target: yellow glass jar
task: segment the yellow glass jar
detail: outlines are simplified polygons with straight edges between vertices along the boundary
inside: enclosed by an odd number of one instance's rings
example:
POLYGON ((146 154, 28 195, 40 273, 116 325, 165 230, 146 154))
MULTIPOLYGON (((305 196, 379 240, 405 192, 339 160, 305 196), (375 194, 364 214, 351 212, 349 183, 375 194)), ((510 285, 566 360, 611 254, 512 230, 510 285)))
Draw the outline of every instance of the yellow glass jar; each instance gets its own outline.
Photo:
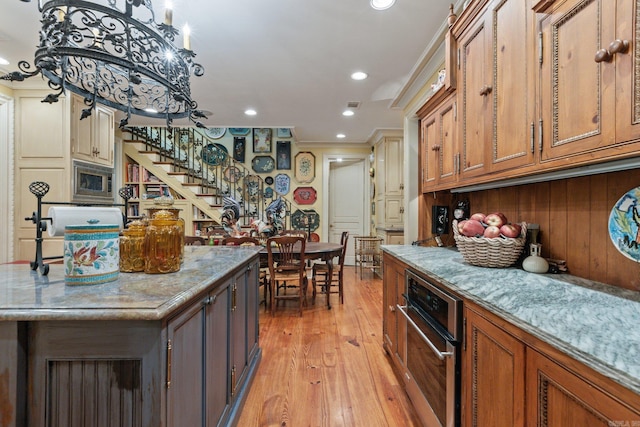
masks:
POLYGON ((171 213, 177 221, 178 225, 181 229, 181 246, 180 261, 182 262, 184 258, 184 252, 185 220, 179 216, 181 209, 173 208, 173 199, 162 196, 160 197, 154 202, 155 206, 151 208, 147 208, 148 214, 151 219, 155 213, 160 211, 165 210, 171 213))
POLYGON ((160 210, 154 214, 146 231, 144 248, 145 254, 145 273, 155 274, 156 273, 167 273, 176 272, 180 269, 182 245, 183 243, 182 232, 177 220, 173 214, 167 210, 160 210))
POLYGON ((121 272, 140 272, 145 270, 145 256, 144 247, 147 224, 141 221, 132 221, 122 234, 119 245, 120 253, 119 267, 121 272))

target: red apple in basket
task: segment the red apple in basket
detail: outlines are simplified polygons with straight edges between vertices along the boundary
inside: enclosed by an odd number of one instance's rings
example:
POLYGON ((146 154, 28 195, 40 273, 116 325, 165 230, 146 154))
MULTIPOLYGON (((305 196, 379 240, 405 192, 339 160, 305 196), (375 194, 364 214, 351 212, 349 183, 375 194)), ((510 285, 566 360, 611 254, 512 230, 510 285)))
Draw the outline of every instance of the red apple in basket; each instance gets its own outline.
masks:
POLYGON ((462 220, 457 223, 458 232, 461 234, 462 234, 463 227, 467 220, 462 220))
POLYGON ((482 213, 475 213, 468 219, 472 219, 480 222, 484 222, 486 215, 482 213))
POLYGON ((490 214, 486 216, 484 221, 487 225, 491 226, 495 226, 499 228, 508 222, 506 217, 504 214, 497 212, 490 214))
POLYGON ((478 236, 482 236, 484 232, 484 227, 480 221, 469 219, 464 224, 461 232, 464 236, 471 237, 478 236))
POLYGON ((496 226, 490 225, 492 226, 488 226, 484 231, 484 234, 483 234, 485 238, 495 238, 500 236, 500 228, 496 226))
POLYGON ((521 225, 519 224, 504 224, 500 229, 500 233, 504 236, 510 238, 516 238, 520 236, 521 232, 521 225))

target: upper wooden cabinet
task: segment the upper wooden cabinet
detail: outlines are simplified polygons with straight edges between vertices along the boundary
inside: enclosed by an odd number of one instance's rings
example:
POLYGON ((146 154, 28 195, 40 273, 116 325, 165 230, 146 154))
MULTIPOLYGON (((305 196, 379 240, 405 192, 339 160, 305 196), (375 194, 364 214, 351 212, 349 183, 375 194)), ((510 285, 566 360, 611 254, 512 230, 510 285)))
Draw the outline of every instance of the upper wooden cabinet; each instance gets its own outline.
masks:
POLYGON ((80 119, 83 110, 88 108, 84 103, 82 98, 76 95, 72 95, 71 100, 71 142, 72 156, 77 159, 112 167, 114 160, 113 149, 114 151, 114 115, 113 111, 100 105, 96 105, 90 116, 80 119))
POLYGON ((477 1, 475 8, 479 8, 477 15, 470 11, 451 29, 459 51, 458 100, 460 115, 459 127, 460 152, 459 165, 461 179, 533 164, 534 160, 533 133, 535 117, 535 85, 536 76, 535 57, 531 55, 533 47, 535 18, 529 0, 495 0, 484 5, 477 1))
POLYGON ((420 149, 419 153, 421 165, 420 175, 422 192, 432 191, 441 186, 455 181, 457 177, 457 166, 458 152, 456 136, 457 130, 457 106, 455 94, 447 94, 443 92, 434 97, 434 102, 439 102, 441 97, 443 100, 433 108, 427 108, 428 114, 420 120, 420 149))
POLYGON ((636 47, 636 37, 635 24, 638 19, 638 1, 611 2, 604 0, 568 0, 547 5, 544 14, 540 14, 541 48, 540 56, 541 64, 540 112, 542 133, 541 146, 541 159, 542 163, 560 159, 573 162, 592 162, 592 159, 601 160, 637 152, 637 145, 628 144, 640 136, 640 88, 637 83, 640 79, 640 69, 637 65, 640 53, 636 47))

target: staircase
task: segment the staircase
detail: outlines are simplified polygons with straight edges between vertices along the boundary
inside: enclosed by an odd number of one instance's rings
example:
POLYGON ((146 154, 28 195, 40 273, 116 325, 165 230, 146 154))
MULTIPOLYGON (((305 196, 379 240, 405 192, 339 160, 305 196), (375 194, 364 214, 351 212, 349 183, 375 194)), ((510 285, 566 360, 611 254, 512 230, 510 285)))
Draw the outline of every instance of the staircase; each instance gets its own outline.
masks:
MULTIPOLYGON (((224 197, 233 197, 241 206, 239 225, 243 228, 249 229, 252 220, 266 218, 265 209, 279 196, 274 193, 273 197, 266 198, 264 180, 228 155, 220 153, 211 140, 194 127, 168 129, 161 127, 131 127, 125 129, 124 144, 124 153, 167 185, 173 192, 191 203, 217 223, 221 225, 221 209, 224 197)), ((290 229, 291 207, 297 208, 293 202, 285 196, 281 196, 287 207, 283 226, 290 229)))

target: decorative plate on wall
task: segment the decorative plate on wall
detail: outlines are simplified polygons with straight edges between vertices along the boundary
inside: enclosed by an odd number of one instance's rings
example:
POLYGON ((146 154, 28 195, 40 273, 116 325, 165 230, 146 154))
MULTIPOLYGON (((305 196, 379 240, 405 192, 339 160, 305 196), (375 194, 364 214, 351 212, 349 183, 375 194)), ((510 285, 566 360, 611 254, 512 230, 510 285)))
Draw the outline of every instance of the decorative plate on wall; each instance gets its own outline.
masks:
POLYGON ((614 246, 625 256, 637 262, 640 262, 640 246, 638 242, 640 239, 640 208, 638 207, 640 202, 640 187, 636 187, 625 194, 617 201, 610 213, 608 227, 609 235, 614 246))
POLYGON ((317 194, 316 190, 312 187, 297 187, 293 193, 294 200, 297 204, 306 205, 312 204, 316 202, 317 198, 317 194))
POLYGON ((265 183, 268 185, 272 185, 274 182, 274 181, 273 177, 269 176, 268 175, 265 179, 265 183))
POLYGON ((318 229, 320 222, 320 216, 316 211, 312 209, 307 209, 303 210, 297 209, 291 216, 291 222, 292 228, 297 230, 314 231, 318 229))
POLYGON ((224 171, 223 176, 224 180, 233 183, 237 182, 241 177, 242 175, 241 171, 236 167, 234 166, 228 166, 224 171))
POLYGON ((310 152, 298 152, 295 157, 295 177, 298 182, 303 183, 310 183, 314 180, 315 176, 315 156, 310 152))
POLYGON ((226 132, 226 128, 222 127, 209 127, 211 128, 206 128, 204 132, 205 132, 206 136, 213 139, 218 139, 222 137, 226 132))
POLYGON ((288 194, 288 193, 290 189, 290 178, 288 175, 284 174, 278 174, 275 178, 275 190, 277 194, 284 195, 288 194))
POLYGON ((251 129, 252 128, 229 128, 229 131, 232 135, 237 136, 244 136, 248 135, 251 129))
POLYGON ((273 171, 275 167, 275 161, 272 156, 255 156, 252 161, 252 169, 257 173, 268 173, 273 171))
POLYGON ((201 157, 204 162, 210 164, 208 165, 217 166, 223 163, 227 159, 228 155, 227 148, 220 144, 216 143, 211 143, 203 147, 201 151, 201 157))
POLYGON ((270 187, 266 187, 264 190, 264 198, 270 199, 273 198, 274 192, 272 188, 270 187))

